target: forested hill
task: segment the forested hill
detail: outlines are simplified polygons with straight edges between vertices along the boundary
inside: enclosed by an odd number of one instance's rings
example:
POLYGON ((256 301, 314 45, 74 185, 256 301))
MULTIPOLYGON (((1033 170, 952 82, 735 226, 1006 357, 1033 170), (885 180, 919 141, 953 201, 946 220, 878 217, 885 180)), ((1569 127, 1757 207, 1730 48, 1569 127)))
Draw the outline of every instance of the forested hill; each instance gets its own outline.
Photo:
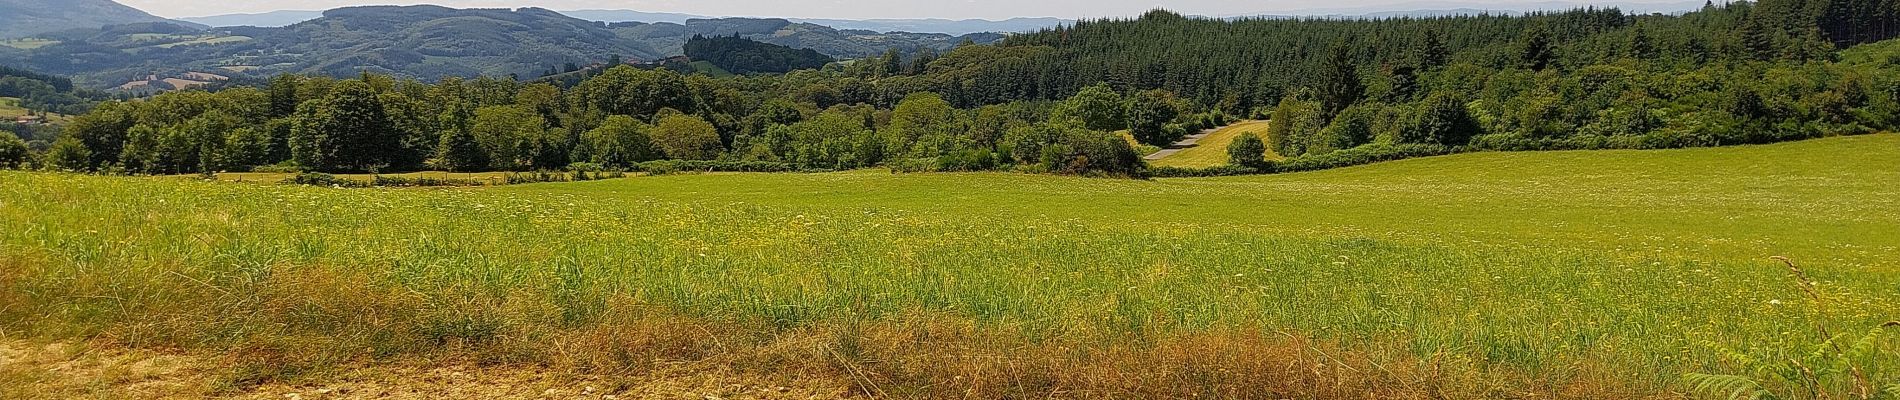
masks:
POLYGON ((1376 75, 1394 68, 1463 64, 1492 69, 1527 67, 1568 71, 1627 59, 1681 65, 1750 60, 1766 61, 1824 59, 1835 49, 1900 36, 1900 0, 1837 0, 1808 2, 1800 1, 1739 2, 1725 8, 1712 6, 1683 16, 1627 15, 1617 9, 1586 9, 1524 16, 1474 16, 1364 20, 1305 19, 1212 20, 1156 11, 1132 20, 1096 20, 1009 38, 1003 45, 1027 56, 1032 68, 1022 75, 1035 77, 1020 84, 1018 90, 1048 90, 1059 97, 1100 81, 1119 88, 1162 88, 1209 103, 1229 94, 1272 103, 1294 89, 1313 85, 1328 72, 1325 55, 1335 47, 1344 47, 1357 73, 1376 75), (1527 40, 1538 41, 1549 50, 1526 60, 1522 52, 1527 40))
POLYGON ((189 25, 189 23, 170 21, 109 0, 0 0, 0 39, 9 39, 71 29, 92 28, 111 25, 146 22, 172 22, 189 25))
POLYGON ((606 23, 582 20, 544 9, 455 9, 437 6, 371 6, 326 10, 324 17, 280 28, 235 27, 206 30, 175 24, 120 25, 43 34, 31 41, 0 45, 0 64, 24 66, 39 71, 71 76, 83 86, 105 88, 156 74, 162 76, 200 71, 260 79, 278 73, 350 76, 366 71, 432 80, 453 76, 466 77, 480 75, 534 77, 557 65, 601 63, 617 56, 626 60, 649 61, 683 54, 683 45, 693 35, 733 35, 843 57, 875 55, 894 48, 909 52, 919 48, 947 50, 964 41, 988 43, 1002 39, 1000 35, 972 35, 958 38, 949 35, 845 31, 776 19, 701 19, 682 24, 606 23))
POLYGON ((736 36, 717 36, 713 37, 695 36, 684 45, 685 55, 693 59, 707 61, 728 71, 739 74, 758 73, 782 73, 802 69, 817 69, 836 60, 814 50, 793 48, 760 42, 736 36))

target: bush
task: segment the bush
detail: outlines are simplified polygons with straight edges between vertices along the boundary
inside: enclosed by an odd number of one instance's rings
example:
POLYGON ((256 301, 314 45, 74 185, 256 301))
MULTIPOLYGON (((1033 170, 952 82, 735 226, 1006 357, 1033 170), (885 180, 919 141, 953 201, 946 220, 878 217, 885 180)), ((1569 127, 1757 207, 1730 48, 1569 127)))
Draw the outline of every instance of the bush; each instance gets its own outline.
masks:
POLYGON ((589 173, 585 171, 562 172, 556 171, 537 171, 533 172, 523 172, 511 173, 505 177, 505 184, 520 184, 554 182, 574 182, 623 178, 627 176, 624 172, 611 172, 589 173))
POLYGON ((994 170, 998 165, 995 155, 990 151, 979 149, 964 149, 966 150, 955 151, 937 158, 937 170, 945 172, 976 171, 994 170))
POLYGON ((300 173, 305 172, 302 167, 290 162, 285 162, 276 165, 258 166, 250 168, 250 172, 271 173, 300 173))
POLYGON ((1150 90, 1133 95, 1129 102, 1127 116, 1129 120, 1128 126, 1132 135, 1142 143, 1159 146, 1165 146, 1180 140, 1184 136, 1185 128, 1170 122, 1180 118, 1180 107, 1173 93, 1162 90, 1150 90))
POLYGON ((1276 173, 1301 172, 1361 165, 1402 159, 1450 154, 1454 149, 1446 146, 1430 144, 1402 144, 1396 145, 1374 144, 1322 154, 1310 155, 1269 163, 1270 167, 1264 169, 1276 173))
POLYGON ((1437 144, 1447 146, 1459 146, 1468 143, 1470 138, 1478 134, 1480 129, 1469 113, 1463 100, 1456 94, 1440 91, 1429 96, 1413 111, 1413 115, 1401 129, 1399 137, 1401 143, 1420 144, 1437 144))
POLYGON ((367 182, 359 181, 350 179, 340 178, 330 174, 315 172, 308 172, 294 175, 280 182, 284 184, 334 187, 357 188, 372 186, 367 182))
POLYGON ((9 132, 0 132, 0 169, 11 169, 24 167, 28 162, 30 156, 26 142, 9 132))
POLYGON ((1263 140, 1253 133, 1244 133, 1230 144, 1227 149, 1230 165, 1252 168, 1259 168, 1265 164, 1265 145, 1263 140))
POLYGON ((658 160, 638 164, 630 171, 637 172, 643 172, 653 175, 662 175, 683 172, 821 172, 830 170, 804 169, 790 163, 766 161, 721 161, 699 160, 658 160))
POLYGON ((1155 167, 1148 170, 1146 176, 1160 178, 1193 177, 1212 177, 1231 176, 1252 175, 1266 173, 1268 172, 1263 170, 1249 167, 1231 165, 1223 165, 1214 167, 1198 168, 1168 167, 1155 167))
POLYGON ((1139 176, 1145 164, 1127 141, 1115 134, 1081 129, 1068 129, 1060 135, 1056 143, 1044 147, 1040 159, 1043 168, 1052 173, 1076 175, 1129 176, 1139 176))
POLYGON ((1265 139, 1269 148, 1283 156, 1294 157, 1306 154, 1313 145, 1314 139, 1327 124, 1323 117, 1320 103, 1305 101, 1289 96, 1276 107, 1272 115, 1272 122, 1268 128, 1268 135, 1265 139))
POLYGON ((698 117, 681 114, 676 114, 661 119, 652 130, 651 140, 669 158, 684 160, 711 160, 718 157, 723 148, 723 144, 716 128, 708 122, 698 117))
POLYGON ((487 186, 486 182, 473 179, 454 179, 419 177, 415 178, 395 177, 378 175, 372 178, 369 186, 384 187, 462 187, 487 186))

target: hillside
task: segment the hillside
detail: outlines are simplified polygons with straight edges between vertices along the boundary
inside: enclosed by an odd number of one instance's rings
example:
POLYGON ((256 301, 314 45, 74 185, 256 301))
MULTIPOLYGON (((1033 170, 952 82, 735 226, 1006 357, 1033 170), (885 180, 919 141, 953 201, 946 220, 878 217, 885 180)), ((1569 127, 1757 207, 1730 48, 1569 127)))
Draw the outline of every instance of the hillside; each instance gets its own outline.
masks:
POLYGON ((0 39, 20 38, 49 32, 143 22, 168 22, 169 20, 151 15, 142 11, 108 0, 0 0, 0 29, 0 39))
POLYGON ((797 24, 781 19, 693 19, 683 24, 605 23, 583 20, 545 9, 454 9, 437 6, 369 6, 324 11, 323 17, 282 27, 230 27, 207 30, 163 22, 61 31, 42 40, 0 43, 0 64, 21 65, 35 70, 70 76, 87 87, 114 87, 148 75, 169 75, 220 70, 257 77, 286 73, 351 76, 367 71, 427 79, 478 75, 536 77, 552 66, 601 62, 615 55, 631 60, 656 60, 683 54, 684 43, 694 35, 742 37, 847 58, 870 56, 894 49, 932 48, 946 51, 967 39, 983 44, 1002 40, 1000 35, 887 34, 861 31, 842 31, 812 24, 797 24))
MULTIPOLYGON (((877 171, 812 174, 704 174, 462 190, 359 190, 164 179, 0 172, 0 203, 40 206, 0 208, 0 241, 10 263, 0 263, 0 326, 17 335, 91 332, 182 355, 241 354, 202 365, 208 375, 237 370, 265 385, 292 378, 302 390, 409 384, 400 376, 312 373, 363 368, 354 356, 378 350, 376 361, 402 367, 409 360, 506 360, 523 370, 466 369, 469 384, 565 372, 634 371, 633 383, 718 375, 744 384, 936 393, 1000 399, 1081 387, 1116 397, 1162 398, 1267 392, 1291 398, 1496 398, 1508 392, 1579 398, 1679 398, 1683 372, 1746 373, 1722 349, 1768 358, 1803 349, 1816 322, 1860 332, 1900 313, 1899 232, 1900 136, 1888 134, 1714 149, 1465 154, 1310 173, 1234 178, 1099 180, 1017 174, 893 174, 877 171), (1852 310, 1816 315, 1780 267, 1765 257, 1790 256, 1826 282, 1820 289, 1852 310), (1341 368, 1284 370, 1276 362, 1341 368), (443 350, 442 340, 480 345, 443 350)), ((12 379, 43 397, 74 397, 151 383, 120 379, 54 387, 63 370, 12 379)), ((630 385, 585 384, 626 398, 630 385)), ((1875 361, 1900 362, 1884 340, 1875 361)), ((584 384, 562 381, 553 388, 577 394, 584 384)), ((1896 370, 1868 370, 1888 382, 1896 370)))
POLYGON ((684 45, 685 55, 692 59, 708 62, 724 70, 738 74, 763 73, 782 73, 803 69, 816 69, 837 61, 814 50, 807 49, 803 50, 760 42, 735 36, 711 37, 695 36, 684 45))

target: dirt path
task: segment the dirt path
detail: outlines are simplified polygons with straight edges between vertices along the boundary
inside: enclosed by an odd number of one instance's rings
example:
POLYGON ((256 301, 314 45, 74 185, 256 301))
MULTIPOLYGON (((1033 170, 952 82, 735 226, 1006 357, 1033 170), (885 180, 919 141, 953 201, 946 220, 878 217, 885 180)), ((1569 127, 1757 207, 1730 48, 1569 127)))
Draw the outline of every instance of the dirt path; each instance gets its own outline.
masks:
POLYGON ((1174 154, 1186 149, 1194 147, 1203 139, 1217 131, 1226 128, 1226 126, 1211 129, 1207 129, 1191 135, 1187 136, 1182 139, 1155 153, 1146 156, 1145 159, 1150 160, 1157 160, 1174 154))

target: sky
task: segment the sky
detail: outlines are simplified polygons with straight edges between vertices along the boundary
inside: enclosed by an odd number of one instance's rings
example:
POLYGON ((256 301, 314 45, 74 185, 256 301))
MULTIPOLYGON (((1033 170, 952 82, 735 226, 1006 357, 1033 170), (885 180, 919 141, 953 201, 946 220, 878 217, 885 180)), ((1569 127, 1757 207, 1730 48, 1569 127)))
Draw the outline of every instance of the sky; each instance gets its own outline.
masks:
MULTIPOLYGON (((605 9, 668 12, 713 16, 742 16, 856 19, 887 18, 1005 19, 1015 17, 1048 17, 1071 18, 1133 16, 1155 8, 1164 8, 1190 15, 1224 16, 1305 10, 1345 10, 1400 11, 1426 9, 1501 7, 1531 3, 1548 3, 1552 0, 1469 0, 1421 2, 1417 0, 1175 0, 1170 1, 1150 0, 420 0, 246 0, 224 1, 185 0, 117 0, 122 3, 162 17, 175 18, 290 10, 319 10, 356 5, 399 4, 434 4, 458 8, 511 8, 532 6, 560 10, 605 9)), ((1581 4, 1592 0, 1554 0, 1558 2, 1581 4)), ((1655 3, 1667 0, 1632 0, 1631 3, 1655 3)))

